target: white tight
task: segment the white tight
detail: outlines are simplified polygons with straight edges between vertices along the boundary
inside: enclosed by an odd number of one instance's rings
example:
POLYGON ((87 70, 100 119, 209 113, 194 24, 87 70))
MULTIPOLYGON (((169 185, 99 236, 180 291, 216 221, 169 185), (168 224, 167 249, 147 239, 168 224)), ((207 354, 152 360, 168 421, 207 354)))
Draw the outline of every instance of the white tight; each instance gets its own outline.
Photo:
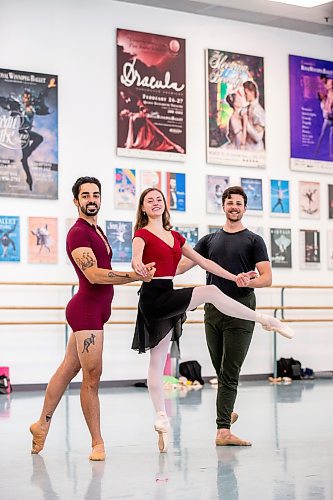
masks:
POLYGON ((187 310, 192 310, 204 303, 211 303, 221 312, 229 316, 252 321, 257 321, 257 316, 256 312, 229 297, 222 292, 214 285, 207 285, 194 288, 193 291, 191 300, 187 310))
POLYGON ((150 358, 147 383, 151 399, 156 412, 166 411, 165 406, 163 379, 163 373, 166 361, 173 330, 170 330, 168 334, 162 339, 156 347, 150 349, 150 358))

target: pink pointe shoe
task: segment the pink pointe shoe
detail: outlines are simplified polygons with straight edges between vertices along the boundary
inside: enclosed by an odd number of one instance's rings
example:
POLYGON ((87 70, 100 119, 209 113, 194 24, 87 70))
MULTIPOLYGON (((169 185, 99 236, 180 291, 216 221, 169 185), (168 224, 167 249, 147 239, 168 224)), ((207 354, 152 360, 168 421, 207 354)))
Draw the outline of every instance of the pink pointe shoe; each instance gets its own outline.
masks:
POLYGON ((158 447, 160 452, 162 453, 166 453, 168 448, 169 440, 169 427, 170 429, 168 417, 165 412, 161 411, 157 413, 157 418, 156 418, 154 426, 155 430, 158 434, 158 447))
POLYGON ((256 313, 256 321, 260 323, 265 330, 274 332, 274 331, 289 339, 292 339, 294 335, 294 330, 287 325, 286 323, 282 323, 279 319, 273 317, 265 314, 256 313))

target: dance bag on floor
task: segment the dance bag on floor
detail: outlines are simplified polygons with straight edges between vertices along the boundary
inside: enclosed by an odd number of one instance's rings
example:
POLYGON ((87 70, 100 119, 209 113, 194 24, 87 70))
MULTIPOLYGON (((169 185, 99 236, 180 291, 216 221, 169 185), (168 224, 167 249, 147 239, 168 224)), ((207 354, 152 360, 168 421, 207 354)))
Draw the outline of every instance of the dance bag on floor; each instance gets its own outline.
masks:
POLYGON ((202 385, 205 383, 201 375, 201 365, 197 362, 199 361, 192 360, 194 361, 189 361, 183 362, 179 364, 179 374, 184 377, 188 380, 192 382, 197 381, 202 385))
POLYGON ((277 362, 277 376, 280 377, 286 377, 290 378, 294 380, 300 380, 301 378, 301 362, 292 358, 280 358, 277 362))
POLYGON ((12 390, 11 383, 10 385, 9 371, 9 367, 1 367, 0 365, 0 394, 9 394, 12 390))

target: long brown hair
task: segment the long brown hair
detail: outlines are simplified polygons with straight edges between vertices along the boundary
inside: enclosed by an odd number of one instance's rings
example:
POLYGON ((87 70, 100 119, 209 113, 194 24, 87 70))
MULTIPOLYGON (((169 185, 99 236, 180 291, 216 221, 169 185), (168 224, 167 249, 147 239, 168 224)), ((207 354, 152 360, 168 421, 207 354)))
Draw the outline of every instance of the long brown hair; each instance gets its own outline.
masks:
POLYGON ((144 200, 146 196, 149 192, 156 191, 160 193, 164 201, 165 209, 162 216, 162 220, 163 228, 170 231, 173 227, 170 221, 170 215, 163 192, 157 188, 148 188, 141 193, 138 205, 136 216, 136 220, 134 228, 134 233, 139 229, 144 228, 148 223, 148 216, 142 211, 142 207, 144 200))

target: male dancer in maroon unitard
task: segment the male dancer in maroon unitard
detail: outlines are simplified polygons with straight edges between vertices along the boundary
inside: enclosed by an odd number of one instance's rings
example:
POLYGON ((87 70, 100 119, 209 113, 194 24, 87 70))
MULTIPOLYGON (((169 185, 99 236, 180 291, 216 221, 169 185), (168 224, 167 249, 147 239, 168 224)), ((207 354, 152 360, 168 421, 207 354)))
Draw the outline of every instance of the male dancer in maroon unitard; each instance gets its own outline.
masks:
POLYGON ((43 448, 53 414, 68 384, 82 368, 83 377, 80 396, 83 413, 92 438, 92 450, 89 460, 105 460, 104 444, 100 428, 100 408, 98 394, 99 383, 102 369, 103 329, 110 316, 114 284, 124 284, 138 280, 150 281, 155 272, 154 263, 147 264, 148 277, 144 278, 133 272, 113 271, 111 265, 112 250, 104 233, 97 223, 97 216, 101 202, 101 185, 98 179, 91 177, 80 177, 73 186, 74 203, 78 210, 79 218, 68 233, 66 247, 67 253, 79 278, 79 289, 67 305, 66 312, 67 320, 73 331, 68 342, 65 358, 49 382, 46 392, 42 411, 39 420, 30 426, 30 430, 33 436, 32 453, 39 453, 43 448))

